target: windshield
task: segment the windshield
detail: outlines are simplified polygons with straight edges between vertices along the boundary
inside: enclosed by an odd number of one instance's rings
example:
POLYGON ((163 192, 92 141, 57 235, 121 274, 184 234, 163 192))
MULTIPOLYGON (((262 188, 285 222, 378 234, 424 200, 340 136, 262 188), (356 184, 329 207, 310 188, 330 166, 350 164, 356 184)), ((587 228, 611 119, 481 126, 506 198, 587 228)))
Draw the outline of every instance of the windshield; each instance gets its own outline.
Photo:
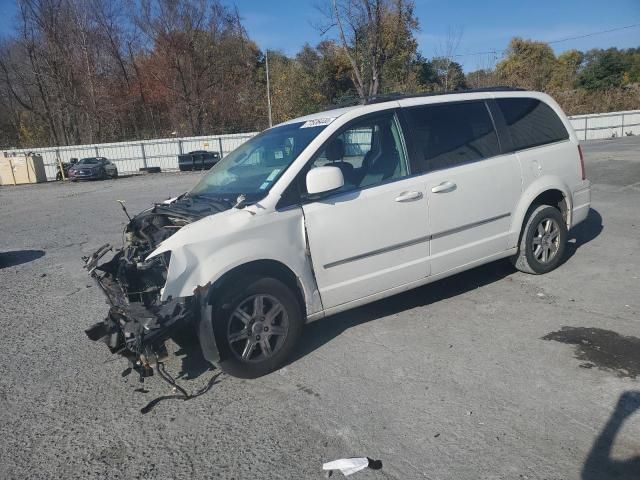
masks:
POLYGON ((209 171, 191 191, 189 195, 196 196, 227 198, 234 198, 241 194, 245 195, 248 200, 256 200, 263 197, 269 189, 309 143, 324 129, 327 125, 308 122, 301 122, 272 128, 250 139, 221 160, 213 167, 209 171))
POLYGON ((100 163, 99 159, 95 158, 83 158, 77 163, 81 165, 92 164, 96 164, 100 163))

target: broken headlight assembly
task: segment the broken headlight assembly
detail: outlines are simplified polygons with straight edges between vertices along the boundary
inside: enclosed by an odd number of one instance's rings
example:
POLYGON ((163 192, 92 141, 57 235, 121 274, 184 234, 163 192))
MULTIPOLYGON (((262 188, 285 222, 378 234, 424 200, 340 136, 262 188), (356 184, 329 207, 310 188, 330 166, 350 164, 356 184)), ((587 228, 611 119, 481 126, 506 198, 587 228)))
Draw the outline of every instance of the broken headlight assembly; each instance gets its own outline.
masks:
MULTIPOLYGON (((167 355, 165 341, 178 331, 193 328, 200 316, 202 300, 197 291, 191 297, 161 299, 161 291, 165 284, 171 253, 166 252, 147 259, 150 253, 162 242, 184 226, 207 215, 221 211, 228 206, 213 202, 197 202, 186 195, 169 204, 158 204, 131 219, 125 228, 123 245, 108 261, 101 263, 102 259, 115 249, 106 243, 90 256, 83 257, 84 266, 103 292, 110 307, 106 318, 87 329, 86 334, 91 340, 104 342, 112 353, 121 355, 129 360, 131 368, 139 373, 142 379, 153 374, 153 367, 167 355)), ((208 358, 215 357, 215 352, 208 358)), ((212 337, 209 343, 214 344, 212 337)))

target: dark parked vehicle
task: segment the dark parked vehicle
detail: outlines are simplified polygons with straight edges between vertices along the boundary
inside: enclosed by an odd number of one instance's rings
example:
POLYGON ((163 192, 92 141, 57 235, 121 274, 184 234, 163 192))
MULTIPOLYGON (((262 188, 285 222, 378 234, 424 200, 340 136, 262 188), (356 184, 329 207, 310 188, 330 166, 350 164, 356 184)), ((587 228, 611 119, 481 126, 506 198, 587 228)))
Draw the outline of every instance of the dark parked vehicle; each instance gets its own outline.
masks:
POLYGON ((77 164, 78 160, 77 158, 72 158, 71 157, 70 162, 62 162, 62 167, 63 171, 61 171, 60 164, 56 164, 56 169, 57 171, 56 176, 56 180, 59 181, 63 179, 63 172, 64 172, 64 177, 65 179, 69 178, 69 169, 76 164, 77 164))
POLYGON ((82 159, 68 170, 68 178, 73 181, 77 180, 117 178, 118 176, 118 171, 115 165, 105 157, 90 157, 82 159))
POLYGON ((202 150, 196 150, 198 151, 193 151, 186 154, 182 154, 178 156, 178 164, 180 171, 203 170, 207 170, 220 161, 220 155, 218 152, 214 152, 202 150))

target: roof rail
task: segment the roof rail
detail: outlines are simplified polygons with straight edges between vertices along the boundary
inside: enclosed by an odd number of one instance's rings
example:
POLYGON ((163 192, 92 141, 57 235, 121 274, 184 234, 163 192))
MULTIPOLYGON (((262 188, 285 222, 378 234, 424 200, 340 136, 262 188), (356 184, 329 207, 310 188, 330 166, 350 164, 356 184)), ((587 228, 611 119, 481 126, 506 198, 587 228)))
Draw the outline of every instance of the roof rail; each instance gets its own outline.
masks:
POLYGON ((364 99, 357 96, 344 97, 338 102, 327 106, 322 110, 327 110, 352 106, 365 105, 380 103, 402 99, 447 95, 465 93, 495 92, 514 91, 524 91, 525 89, 516 87, 502 86, 493 86, 471 89, 464 89, 452 91, 440 92, 410 93, 403 93, 395 92, 375 95, 364 99))

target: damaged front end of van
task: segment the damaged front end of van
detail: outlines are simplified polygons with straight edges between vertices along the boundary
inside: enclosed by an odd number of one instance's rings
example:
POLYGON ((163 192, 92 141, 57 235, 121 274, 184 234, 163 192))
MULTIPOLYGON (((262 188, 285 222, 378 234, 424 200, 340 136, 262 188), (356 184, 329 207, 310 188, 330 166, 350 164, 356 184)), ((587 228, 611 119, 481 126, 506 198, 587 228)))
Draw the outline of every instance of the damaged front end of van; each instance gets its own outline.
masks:
POLYGON ((171 251, 151 255, 159 245, 185 226, 202 218, 228 209, 232 206, 224 202, 200 201, 184 195, 170 201, 156 205, 131 219, 125 228, 123 247, 116 250, 108 243, 102 246, 90 256, 83 257, 84 266, 105 295, 110 308, 106 318, 88 328, 86 333, 90 340, 104 342, 112 353, 121 355, 129 360, 131 369, 137 371, 141 378, 153 375, 153 367, 167 356, 165 342, 174 335, 191 331, 198 336, 204 358, 211 363, 217 362, 219 358, 211 324, 207 285, 196 288, 191 296, 162 298, 171 256, 171 251), (111 258, 103 262, 104 257, 112 254, 111 258))

